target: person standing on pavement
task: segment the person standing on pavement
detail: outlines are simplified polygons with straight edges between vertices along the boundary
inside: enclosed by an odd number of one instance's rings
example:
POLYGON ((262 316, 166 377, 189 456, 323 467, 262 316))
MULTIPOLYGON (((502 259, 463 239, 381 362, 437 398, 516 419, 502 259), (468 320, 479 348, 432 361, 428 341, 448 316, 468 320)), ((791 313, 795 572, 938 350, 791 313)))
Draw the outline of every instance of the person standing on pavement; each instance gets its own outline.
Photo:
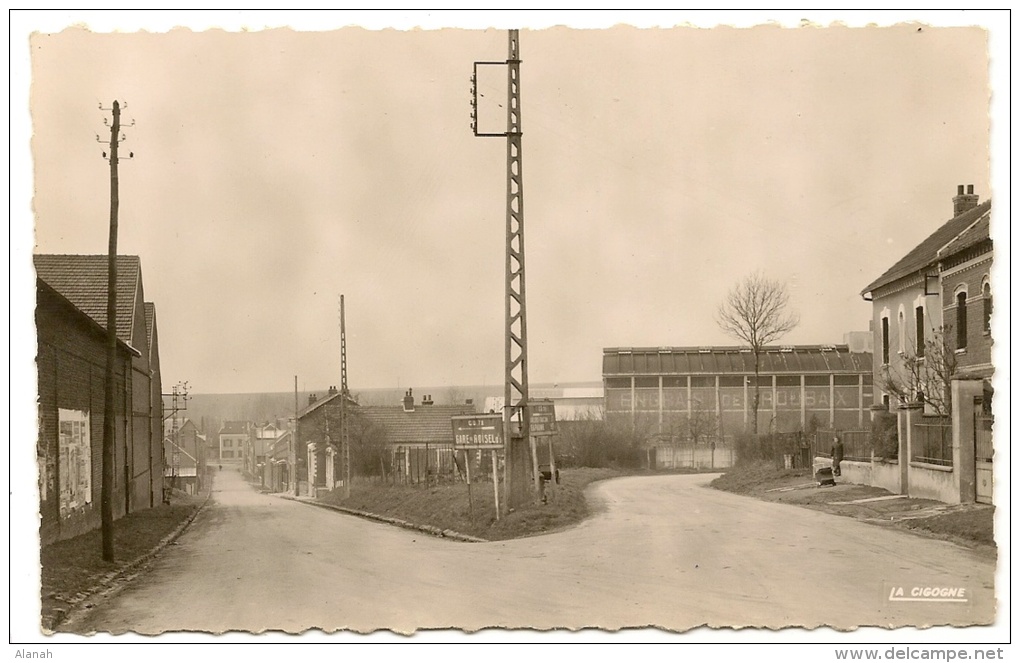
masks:
POLYGON ((842 441, 839 436, 834 436, 831 452, 833 476, 836 477, 841 476, 841 472, 840 465, 844 455, 844 446, 842 441))

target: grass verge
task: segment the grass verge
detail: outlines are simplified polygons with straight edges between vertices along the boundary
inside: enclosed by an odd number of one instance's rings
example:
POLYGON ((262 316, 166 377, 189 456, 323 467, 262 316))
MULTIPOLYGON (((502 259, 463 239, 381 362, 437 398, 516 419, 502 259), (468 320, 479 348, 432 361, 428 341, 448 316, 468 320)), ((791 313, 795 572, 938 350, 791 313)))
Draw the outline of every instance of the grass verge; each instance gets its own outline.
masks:
POLYGON ((734 467, 711 483, 711 487, 765 500, 793 504, 840 515, 882 524, 954 542, 971 547, 994 547, 994 507, 977 504, 949 505, 933 500, 906 498, 847 504, 856 500, 894 496, 889 491, 876 487, 845 483, 825 487, 817 486, 809 468, 783 469, 762 463, 734 467))
POLYGON ((333 491, 321 498, 323 502, 442 529, 447 529, 488 540, 504 540, 547 533, 577 524, 595 512, 599 507, 585 499, 585 491, 592 483, 614 477, 648 473, 640 471, 598 468, 573 468, 560 471, 561 483, 553 488, 546 503, 530 504, 496 520, 492 482, 472 484, 470 503, 467 485, 462 483, 433 486, 372 483, 353 483, 350 498, 344 499, 341 489, 333 491))
POLYGON ((191 518, 205 500, 206 495, 194 496, 179 494, 173 497, 169 505, 163 504, 153 508, 128 514, 114 522, 114 539, 115 561, 109 562, 102 559, 102 535, 99 529, 42 547, 40 551, 41 575, 41 615, 43 625, 51 629, 69 612, 105 581, 123 571, 139 558, 152 552, 162 540, 191 518))
POLYGON ((995 546, 994 535, 994 507, 990 506, 981 510, 977 513, 966 511, 952 512, 937 516, 909 520, 904 522, 905 526, 914 530, 928 533, 937 537, 952 540, 962 539, 990 546, 995 546))

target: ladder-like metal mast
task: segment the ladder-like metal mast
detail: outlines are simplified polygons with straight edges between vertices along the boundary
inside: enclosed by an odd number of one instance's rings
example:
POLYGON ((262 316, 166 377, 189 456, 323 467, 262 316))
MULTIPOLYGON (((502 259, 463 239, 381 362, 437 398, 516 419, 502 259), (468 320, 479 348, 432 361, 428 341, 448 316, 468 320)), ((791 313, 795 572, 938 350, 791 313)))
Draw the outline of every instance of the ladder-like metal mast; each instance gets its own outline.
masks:
POLYGON ((504 438, 506 445, 505 467, 507 508, 527 501, 527 473, 530 433, 528 403, 527 315, 526 306, 523 179, 522 168, 522 143, 519 40, 518 30, 509 30, 507 73, 507 161, 505 291, 505 378, 504 401, 504 438), (514 419, 520 424, 519 432, 514 430, 514 419))
POLYGON ((341 293, 339 302, 340 316, 340 360, 341 376, 340 399, 341 425, 341 456, 343 467, 344 477, 343 481, 345 498, 350 497, 350 429, 348 401, 349 397, 347 370, 346 334, 344 297, 341 293))

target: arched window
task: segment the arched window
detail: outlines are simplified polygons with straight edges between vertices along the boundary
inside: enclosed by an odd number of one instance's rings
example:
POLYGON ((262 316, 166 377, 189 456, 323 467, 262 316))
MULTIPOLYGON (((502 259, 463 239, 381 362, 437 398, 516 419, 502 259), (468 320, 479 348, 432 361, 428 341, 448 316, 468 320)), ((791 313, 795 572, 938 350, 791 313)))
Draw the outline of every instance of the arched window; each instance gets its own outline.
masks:
POLYGON ((956 298, 956 350, 964 350, 967 346, 967 292, 964 290, 957 293, 956 298))
POLYGON ((986 281, 983 286, 982 292, 983 296, 983 329, 986 334, 990 334, 990 323, 992 312, 992 296, 990 290, 990 284, 986 281))

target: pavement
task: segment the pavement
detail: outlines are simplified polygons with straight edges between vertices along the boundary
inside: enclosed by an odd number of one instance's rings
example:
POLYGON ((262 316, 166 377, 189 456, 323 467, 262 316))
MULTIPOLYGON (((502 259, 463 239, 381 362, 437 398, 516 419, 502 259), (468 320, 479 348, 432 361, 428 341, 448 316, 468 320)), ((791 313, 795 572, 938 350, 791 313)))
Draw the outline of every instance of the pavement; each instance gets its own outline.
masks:
POLYGON ((980 503, 953 504, 889 493, 884 489, 840 481, 834 485, 820 485, 803 477, 786 477, 770 488, 758 486, 751 496, 768 501, 779 502, 813 509, 871 524, 898 529, 916 536, 946 540, 966 547, 990 560, 998 559, 998 550, 991 541, 994 506, 980 503), (921 526, 911 521, 934 518, 921 526), (940 516, 951 516, 943 519, 936 519, 940 516))
POLYGON ((398 518, 381 515, 361 510, 325 503, 308 496, 295 496, 288 494, 278 493, 274 495, 287 500, 327 509, 354 516, 428 534, 435 536, 465 542, 484 543, 488 540, 450 530, 406 521, 398 518))
POLYGON ((753 499, 707 488, 713 474, 627 477, 595 484, 592 495, 605 509, 574 528, 547 535, 487 543, 459 543, 255 492, 234 473, 221 473, 214 488, 214 501, 182 536, 137 577, 80 618, 63 624, 64 631, 156 634, 171 631, 299 633, 314 628, 363 632, 385 629, 407 634, 423 628, 456 628, 472 631, 489 627, 555 629, 655 627, 683 631, 701 626, 776 628, 795 626, 849 630, 868 625, 880 627, 988 624, 996 617, 995 562, 966 548, 791 505, 753 499), (913 589, 961 588, 967 600, 951 602, 909 600, 913 589))

